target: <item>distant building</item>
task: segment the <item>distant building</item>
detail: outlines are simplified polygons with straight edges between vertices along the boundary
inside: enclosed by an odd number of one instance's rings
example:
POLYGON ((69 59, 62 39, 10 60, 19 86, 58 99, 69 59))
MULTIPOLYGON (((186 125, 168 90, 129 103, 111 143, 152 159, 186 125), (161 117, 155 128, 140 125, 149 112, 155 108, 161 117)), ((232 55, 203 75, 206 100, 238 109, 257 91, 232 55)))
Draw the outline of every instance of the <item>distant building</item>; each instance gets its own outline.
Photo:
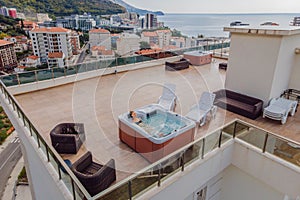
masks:
POLYGON ((116 15, 111 15, 110 18, 110 24, 117 24, 117 25, 121 24, 122 20, 120 16, 116 15))
POLYGON ((73 55, 76 55, 80 53, 80 42, 78 33, 76 31, 72 31, 70 35, 70 40, 71 42, 73 55))
POLYGON ((120 37, 120 34, 111 34, 111 43, 112 49, 116 49, 117 47, 117 41, 120 37))
POLYGON ((8 8, 4 6, 0 8, 0 14, 4 16, 9 16, 8 8))
POLYGON ((71 40, 70 35, 71 37, 71 30, 65 29, 66 28, 54 27, 50 27, 48 28, 36 28, 31 31, 30 30, 30 35, 32 43, 33 51, 34 55, 40 57, 40 61, 43 63, 47 63, 49 57, 48 56, 49 53, 57 52, 61 52, 63 53, 65 58, 69 60, 73 57, 71 40))
POLYGON ((171 37, 171 39, 170 44, 176 46, 178 48, 184 48, 186 46, 185 39, 184 37, 171 37))
POLYGON ((82 15, 76 15, 66 16, 62 18, 57 18, 56 21, 57 25, 55 26, 71 29, 81 30, 84 31, 88 31, 95 27, 96 26, 96 22, 93 17, 89 14, 84 13, 86 14, 82 15))
POLYGON ((108 50, 111 50, 111 39, 110 32, 108 30, 102 29, 93 29, 89 31, 89 41, 90 47, 97 46, 106 46, 104 47, 108 50))
MULTIPOLYGON (((23 30, 28 34, 29 34, 29 30, 30 31, 34 28, 38 26, 37 23, 36 23, 32 21, 23 21, 23 30)), ((19 23, 20 27, 22 24, 22 23, 20 20, 19 23)))
MULTIPOLYGON (((39 57, 34 55, 32 55, 25 58, 25 59, 20 62, 21 67, 22 66, 29 67, 36 67, 40 65, 41 65, 39 57)), ((19 70, 23 70, 21 69, 23 68, 19 69, 19 70)))
POLYGON ((157 44, 158 46, 159 42, 159 37, 157 33, 157 32, 144 31, 143 33, 142 31, 141 37, 141 41, 143 41, 149 43, 150 45, 153 44, 157 44))
POLYGON ((17 10, 14 8, 9 8, 8 10, 9 16, 13 18, 17 18, 17 10))
POLYGON ((158 36, 159 42, 159 47, 162 48, 166 46, 170 45, 170 41, 172 36, 172 34, 170 30, 157 30, 156 32, 158 36))
POLYGON ((48 67, 50 68, 55 67, 59 67, 61 68, 65 66, 66 64, 65 56, 63 52, 50 52, 48 55, 48 67))
POLYGON ((14 43, 3 40, 0 40, 0 69, 1 71, 5 71, 10 70, 16 67, 17 65, 17 59, 16 54, 14 48, 14 43))
POLYGON ((294 18, 290 25, 293 26, 300 26, 300 17, 294 17, 294 18))
POLYGON ((139 50, 140 48, 140 42, 141 40, 139 36, 135 34, 123 33, 122 33, 117 41, 117 53, 122 56, 129 55, 135 54, 134 53, 134 52, 139 50))
POLYGON ((17 12, 17 18, 25 20, 26 18, 25 14, 23 13, 17 12))
POLYGON ((51 17, 50 19, 47 13, 37 13, 37 17, 36 15, 38 23, 44 23, 46 21, 52 21, 51 17))
POLYGON ((92 58, 93 57, 98 59, 105 58, 114 58, 115 56, 114 51, 110 50, 108 50, 104 47, 106 46, 93 46, 91 49, 92 58))
POLYGON ((157 16, 155 14, 147 13, 145 16, 144 22, 144 26, 141 28, 146 29, 153 29, 157 28, 157 16))

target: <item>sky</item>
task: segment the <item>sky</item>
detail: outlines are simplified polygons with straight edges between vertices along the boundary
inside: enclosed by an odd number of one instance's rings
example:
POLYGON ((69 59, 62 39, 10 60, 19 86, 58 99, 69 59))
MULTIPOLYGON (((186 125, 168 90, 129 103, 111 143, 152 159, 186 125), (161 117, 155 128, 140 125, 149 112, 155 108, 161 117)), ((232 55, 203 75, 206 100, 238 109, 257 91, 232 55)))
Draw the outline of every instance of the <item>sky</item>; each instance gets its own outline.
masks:
POLYGON ((166 13, 300 13, 300 0, 122 0, 136 7, 151 10, 156 11, 160 10, 166 13))

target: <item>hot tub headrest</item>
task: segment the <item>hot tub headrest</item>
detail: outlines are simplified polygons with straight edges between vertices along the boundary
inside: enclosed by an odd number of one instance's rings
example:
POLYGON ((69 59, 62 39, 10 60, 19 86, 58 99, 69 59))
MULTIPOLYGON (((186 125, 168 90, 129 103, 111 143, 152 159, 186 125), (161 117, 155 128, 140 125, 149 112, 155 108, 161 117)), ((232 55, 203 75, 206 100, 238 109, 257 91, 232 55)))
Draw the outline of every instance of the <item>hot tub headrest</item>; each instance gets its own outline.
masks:
POLYGON ((146 114, 147 118, 148 118, 156 114, 158 112, 155 110, 152 111, 146 114))

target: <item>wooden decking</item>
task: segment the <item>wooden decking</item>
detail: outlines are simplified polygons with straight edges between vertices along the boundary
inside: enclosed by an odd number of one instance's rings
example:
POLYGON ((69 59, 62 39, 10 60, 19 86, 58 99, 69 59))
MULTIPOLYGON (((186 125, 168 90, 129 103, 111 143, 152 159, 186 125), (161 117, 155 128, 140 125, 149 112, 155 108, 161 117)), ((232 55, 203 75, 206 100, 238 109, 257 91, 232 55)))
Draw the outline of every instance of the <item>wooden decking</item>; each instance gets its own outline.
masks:
MULTIPOLYGON (((180 71, 165 71, 164 66, 160 66, 143 69, 99 77, 57 87, 15 96, 29 118, 50 145, 51 143, 49 135, 50 131, 56 124, 64 122, 79 122, 85 124, 86 140, 83 146, 76 155, 61 155, 74 162, 77 159, 88 149, 93 153, 93 157, 101 163, 106 163, 109 159, 114 158, 116 162, 117 174, 117 181, 124 179, 129 175, 138 171, 150 164, 149 162, 120 141, 118 135, 118 116, 123 113, 136 108, 152 103, 156 103, 162 92, 162 85, 167 82, 176 84, 176 93, 178 97, 177 101, 176 112, 185 116, 191 106, 197 102, 202 92, 207 91, 215 91, 224 87, 225 71, 218 69, 219 61, 208 65, 196 67, 192 66, 188 69, 180 71)), ((289 117, 285 125, 281 125, 280 122, 260 118, 254 121, 240 116, 222 109, 218 108, 215 119, 208 118, 206 125, 198 129, 194 138, 198 138, 237 118, 296 141, 300 142, 300 111, 293 117, 289 117)))

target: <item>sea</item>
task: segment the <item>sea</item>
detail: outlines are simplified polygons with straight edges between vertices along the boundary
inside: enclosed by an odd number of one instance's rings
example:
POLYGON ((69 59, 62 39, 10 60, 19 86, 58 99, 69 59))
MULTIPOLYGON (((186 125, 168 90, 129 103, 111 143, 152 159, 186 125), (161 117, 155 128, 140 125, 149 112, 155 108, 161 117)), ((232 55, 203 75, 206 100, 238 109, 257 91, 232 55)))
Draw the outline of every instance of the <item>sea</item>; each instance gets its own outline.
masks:
POLYGON ((249 24, 254 27, 259 25, 265 22, 273 22, 277 23, 282 27, 289 27, 290 22, 292 21, 295 16, 300 16, 300 13, 290 13, 288 14, 166 14, 163 16, 158 16, 158 21, 164 22, 164 25, 170 27, 168 28, 179 30, 184 35, 192 37, 192 36, 197 37, 198 35, 202 35, 206 37, 228 37, 229 33, 223 31, 223 27, 229 26, 231 22, 238 21, 249 24))

